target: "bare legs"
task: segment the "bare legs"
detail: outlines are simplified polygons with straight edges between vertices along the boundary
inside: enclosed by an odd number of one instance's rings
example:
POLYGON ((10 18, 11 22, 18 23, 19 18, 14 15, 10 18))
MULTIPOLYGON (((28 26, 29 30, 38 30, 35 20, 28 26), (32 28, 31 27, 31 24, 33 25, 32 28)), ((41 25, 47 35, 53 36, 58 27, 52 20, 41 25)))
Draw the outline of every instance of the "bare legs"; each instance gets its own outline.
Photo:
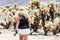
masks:
POLYGON ((25 35, 21 35, 20 33, 19 38, 19 40, 27 40, 28 35, 27 34, 25 35))
POLYGON ((19 35, 19 40, 23 40, 22 35, 19 35))

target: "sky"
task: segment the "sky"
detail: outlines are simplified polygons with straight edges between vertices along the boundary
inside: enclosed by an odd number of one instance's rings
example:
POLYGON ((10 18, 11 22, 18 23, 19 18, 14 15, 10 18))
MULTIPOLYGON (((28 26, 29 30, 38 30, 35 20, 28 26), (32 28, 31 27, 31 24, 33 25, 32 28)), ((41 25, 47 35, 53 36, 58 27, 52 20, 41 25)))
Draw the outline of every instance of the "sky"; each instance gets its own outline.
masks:
POLYGON ((0 6, 8 5, 12 5, 15 4, 20 5, 27 6, 29 2, 29 0, 0 0, 0 6))
MULTIPOLYGON (((0 6, 11 5, 15 4, 23 6, 28 6, 28 4, 30 0, 0 0, 0 6)), ((48 3, 52 0, 41 0, 48 3)), ((57 3, 60 4, 60 0, 56 0, 57 3)))

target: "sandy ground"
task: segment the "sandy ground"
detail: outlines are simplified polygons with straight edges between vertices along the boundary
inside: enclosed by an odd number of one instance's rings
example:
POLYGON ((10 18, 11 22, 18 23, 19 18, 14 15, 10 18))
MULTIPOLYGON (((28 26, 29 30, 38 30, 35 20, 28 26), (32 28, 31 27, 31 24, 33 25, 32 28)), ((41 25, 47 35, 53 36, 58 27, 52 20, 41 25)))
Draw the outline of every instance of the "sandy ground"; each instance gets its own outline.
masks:
MULTIPOLYGON (((13 36, 14 32, 12 32, 9 30, 3 29, 5 30, 1 29, 0 28, 0 32, 2 32, 2 34, 0 34, 0 40, 19 40, 19 38, 18 33, 15 37, 14 34, 13 36)), ((60 36, 50 36, 38 35, 29 35, 28 40, 60 40, 60 36)), ((59 33, 58 35, 60 35, 59 33)))

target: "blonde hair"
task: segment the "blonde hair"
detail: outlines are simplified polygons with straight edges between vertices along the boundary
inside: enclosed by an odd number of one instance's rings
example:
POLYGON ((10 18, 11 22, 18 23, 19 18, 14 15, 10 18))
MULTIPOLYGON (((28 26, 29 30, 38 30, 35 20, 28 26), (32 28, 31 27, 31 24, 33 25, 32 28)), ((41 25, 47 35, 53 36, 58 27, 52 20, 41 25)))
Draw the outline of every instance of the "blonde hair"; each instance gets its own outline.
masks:
POLYGON ((28 15, 28 11, 23 7, 20 7, 19 14, 20 15, 24 15, 27 19, 28 15))

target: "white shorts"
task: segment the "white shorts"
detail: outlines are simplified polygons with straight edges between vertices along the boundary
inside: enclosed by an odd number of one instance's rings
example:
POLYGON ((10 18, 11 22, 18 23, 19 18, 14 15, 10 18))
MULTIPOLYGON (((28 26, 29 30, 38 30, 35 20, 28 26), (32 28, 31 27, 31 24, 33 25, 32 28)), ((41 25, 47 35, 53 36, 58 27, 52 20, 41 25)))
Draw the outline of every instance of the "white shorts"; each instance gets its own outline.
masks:
POLYGON ((24 34, 22 35, 26 34, 30 34, 30 29, 29 28, 27 29, 18 29, 18 34, 24 34))

